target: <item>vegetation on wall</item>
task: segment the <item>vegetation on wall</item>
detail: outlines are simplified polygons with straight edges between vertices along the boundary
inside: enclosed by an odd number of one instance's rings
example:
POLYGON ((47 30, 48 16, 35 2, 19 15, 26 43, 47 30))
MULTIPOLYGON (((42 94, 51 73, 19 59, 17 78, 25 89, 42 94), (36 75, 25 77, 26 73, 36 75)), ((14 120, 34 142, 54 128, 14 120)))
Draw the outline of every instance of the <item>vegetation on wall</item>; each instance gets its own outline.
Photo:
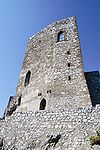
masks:
POLYGON ((92 136, 90 137, 90 141, 92 146, 95 145, 100 145, 100 130, 96 132, 98 134, 96 136, 92 136))

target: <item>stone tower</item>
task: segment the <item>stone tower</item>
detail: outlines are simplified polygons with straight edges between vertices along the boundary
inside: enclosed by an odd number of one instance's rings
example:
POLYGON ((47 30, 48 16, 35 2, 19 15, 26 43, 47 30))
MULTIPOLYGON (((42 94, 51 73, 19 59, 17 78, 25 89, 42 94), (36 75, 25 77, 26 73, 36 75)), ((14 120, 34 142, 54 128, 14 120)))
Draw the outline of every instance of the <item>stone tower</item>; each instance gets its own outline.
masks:
MULTIPOLYGON (((92 146, 89 139, 92 135, 96 135, 96 132, 100 130, 100 75, 98 71, 88 72, 84 74, 81 51, 79 39, 77 26, 75 16, 70 18, 61 20, 54 23, 41 31, 29 39, 29 40, 24 60, 22 69, 20 74, 19 81, 17 86, 16 95, 10 97, 8 105, 5 111, 4 116, 0 121, 0 149, 5 150, 84 150, 96 150, 100 149, 100 148, 94 146, 98 141, 92 146), (92 105, 96 105, 96 107, 92 107, 92 105)), ((99 144, 100 146, 100 139, 99 144)))
POLYGON ((40 110, 49 109, 64 108, 84 106, 91 105, 91 102, 86 82, 84 74, 82 59, 80 44, 78 33, 77 25, 75 16, 70 18, 64 19, 56 22, 49 26, 30 38, 28 44, 23 64, 18 83, 17 88, 16 96, 10 99, 9 107, 12 104, 11 108, 14 104, 14 111, 17 107, 17 111, 26 111, 35 110, 33 111, 40 110))

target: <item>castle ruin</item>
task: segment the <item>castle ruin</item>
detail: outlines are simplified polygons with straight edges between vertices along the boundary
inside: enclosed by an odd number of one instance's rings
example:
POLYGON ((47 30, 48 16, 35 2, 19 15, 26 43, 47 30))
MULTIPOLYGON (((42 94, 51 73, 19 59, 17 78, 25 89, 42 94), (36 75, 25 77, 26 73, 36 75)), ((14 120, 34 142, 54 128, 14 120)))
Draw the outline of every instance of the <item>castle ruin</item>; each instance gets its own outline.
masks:
POLYGON ((86 148, 89 147, 89 136, 96 133, 96 131, 100 129, 100 76, 98 71, 88 72, 84 72, 82 57, 77 25, 75 17, 70 17, 56 22, 41 31, 29 39, 23 64, 20 74, 15 96, 11 96, 7 107, 4 114, 3 118, 0 122, 0 142, 1 147, 5 150, 59 150, 90 150, 86 148))

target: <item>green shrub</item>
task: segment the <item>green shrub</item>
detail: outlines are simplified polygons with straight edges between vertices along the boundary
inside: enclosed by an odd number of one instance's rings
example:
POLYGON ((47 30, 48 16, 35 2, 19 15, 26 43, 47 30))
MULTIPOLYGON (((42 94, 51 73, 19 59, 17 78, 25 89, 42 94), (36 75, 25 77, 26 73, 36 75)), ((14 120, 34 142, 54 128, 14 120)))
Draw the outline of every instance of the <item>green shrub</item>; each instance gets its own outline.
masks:
POLYGON ((90 137, 90 141, 92 146, 95 145, 100 145, 100 131, 97 131, 97 135, 96 136, 92 136, 90 137))
POLYGON ((96 131, 98 137, 100 138, 100 130, 98 131, 96 131))

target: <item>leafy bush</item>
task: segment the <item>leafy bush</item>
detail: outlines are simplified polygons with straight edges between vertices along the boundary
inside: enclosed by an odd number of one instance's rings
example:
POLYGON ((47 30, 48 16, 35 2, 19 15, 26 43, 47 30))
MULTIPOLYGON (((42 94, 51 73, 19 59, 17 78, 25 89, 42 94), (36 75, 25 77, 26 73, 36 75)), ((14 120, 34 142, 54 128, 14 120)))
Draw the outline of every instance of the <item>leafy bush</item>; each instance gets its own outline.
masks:
POLYGON ((96 136, 92 136, 90 137, 90 141, 92 146, 95 145, 100 145, 100 131, 97 131, 97 135, 96 136))

